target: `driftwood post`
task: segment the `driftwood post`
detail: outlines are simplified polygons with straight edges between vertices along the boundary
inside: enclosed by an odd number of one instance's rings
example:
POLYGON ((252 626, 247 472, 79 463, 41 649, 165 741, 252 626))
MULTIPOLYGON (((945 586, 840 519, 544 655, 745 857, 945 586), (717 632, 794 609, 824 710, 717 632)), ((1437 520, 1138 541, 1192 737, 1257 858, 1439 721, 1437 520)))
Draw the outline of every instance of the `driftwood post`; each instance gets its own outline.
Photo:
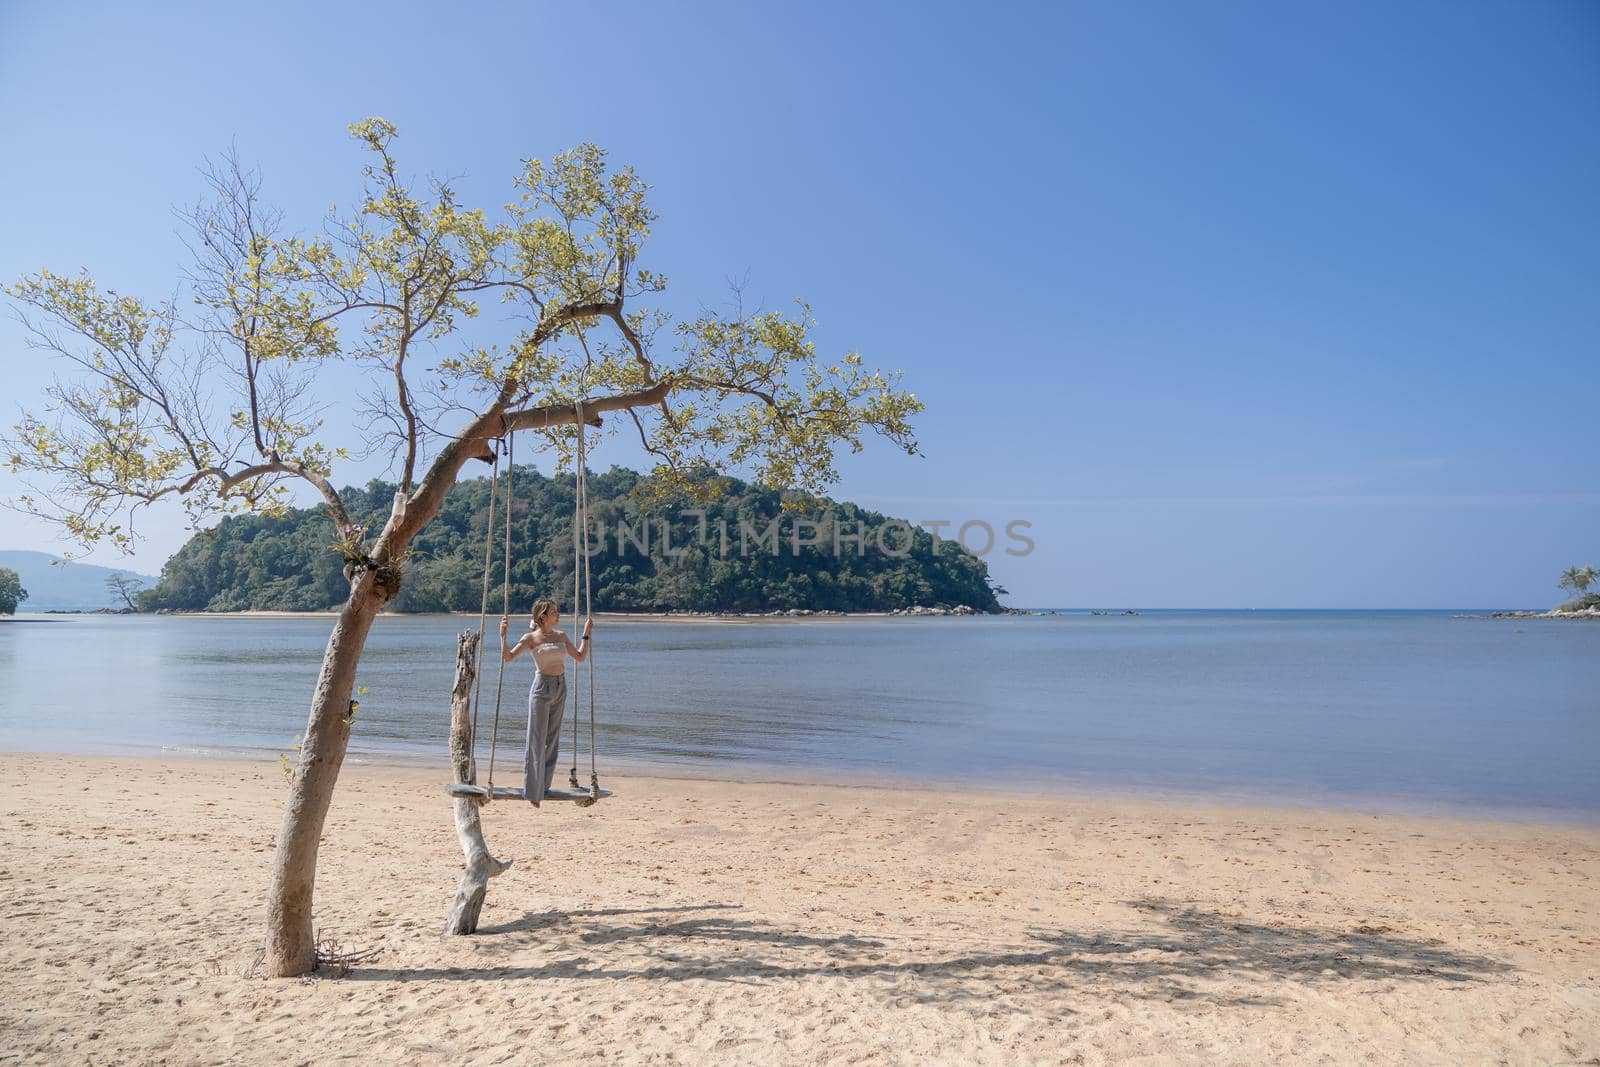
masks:
MULTIPOLYGON (((452 906, 445 931, 447 935, 471 934, 476 931, 489 879, 502 873, 513 864, 510 860, 496 860, 489 852, 482 833, 478 800, 458 796, 454 801, 454 818, 457 835, 465 856, 466 867, 452 906)), ((475 678, 480 634, 467 630, 458 636, 458 652, 451 702, 450 747, 453 779, 456 784, 475 784, 474 736, 471 715, 471 696, 475 678)))

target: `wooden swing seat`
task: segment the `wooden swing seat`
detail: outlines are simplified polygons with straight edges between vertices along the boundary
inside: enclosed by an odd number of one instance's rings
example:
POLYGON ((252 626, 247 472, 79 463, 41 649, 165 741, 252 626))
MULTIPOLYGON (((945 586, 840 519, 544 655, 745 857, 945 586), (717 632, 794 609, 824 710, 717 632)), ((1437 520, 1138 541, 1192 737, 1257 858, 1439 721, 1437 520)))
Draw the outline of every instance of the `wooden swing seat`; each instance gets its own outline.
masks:
MULTIPOLYGON (((561 788, 551 788, 544 793, 543 801, 589 801, 594 797, 588 789, 576 790, 561 788)), ((473 784, 450 784, 445 787, 448 794, 456 797, 483 798, 489 795, 485 786, 473 784)), ((494 786, 490 800, 510 799, 519 800, 526 800, 523 789, 503 786, 494 786)), ((599 798, 603 799, 613 795, 612 791, 603 788, 598 791, 599 798)))

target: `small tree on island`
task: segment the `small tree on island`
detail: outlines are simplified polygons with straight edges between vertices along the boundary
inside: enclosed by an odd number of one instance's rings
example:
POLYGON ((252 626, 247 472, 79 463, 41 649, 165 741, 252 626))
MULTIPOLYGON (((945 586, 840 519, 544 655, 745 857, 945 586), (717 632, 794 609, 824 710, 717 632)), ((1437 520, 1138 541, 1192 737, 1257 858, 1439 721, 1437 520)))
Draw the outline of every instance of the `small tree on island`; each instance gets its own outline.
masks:
POLYGON ((10 287, 32 342, 79 372, 47 390, 47 415, 25 414, 7 445, 11 468, 34 480, 19 506, 56 523, 78 544, 133 548, 132 513, 171 496, 198 522, 234 512, 281 513, 296 480, 313 486, 334 526, 350 588, 327 641, 277 842, 269 896, 264 964, 272 976, 298 976, 314 969, 313 896, 319 841, 349 739, 354 676, 374 617, 401 587, 408 551, 469 459, 492 460, 497 443, 513 431, 534 431, 562 465, 570 463, 577 421, 609 431, 604 415, 618 413, 668 484, 689 485, 697 471, 746 465, 763 484, 816 492, 835 480, 834 450, 874 432, 915 455, 910 419, 922 406, 893 376, 866 367, 855 353, 824 362, 809 339, 810 313, 706 314, 682 322, 631 302, 663 292, 664 278, 636 264, 653 220, 644 185, 629 168, 613 171, 593 144, 524 164, 502 218, 460 206, 449 182, 431 178, 420 192, 400 176, 391 123, 372 117, 350 128, 370 156, 358 211, 330 215, 317 236, 290 236, 258 199, 260 179, 231 156, 207 170, 210 197, 184 216, 192 235, 191 316, 174 300, 154 304, 98 287, 89 277, 39 272, 10 287), (333 484, 334 465, 346 455, 320 438, 329 411, 388 459, 399 490, 381 529, 358 530, 333 484), (487 344, 466 329, 487 296, 505 301, 517 316, 507 338, 487 344), (316 373, 337 363, 365 373, 364 393, 316 373))
POLYGON ((14 570, 7 568, 0 568, 0 615, 14 615, 20 603, 28 598, 28 592, 22 587, 19 574, 14 570))

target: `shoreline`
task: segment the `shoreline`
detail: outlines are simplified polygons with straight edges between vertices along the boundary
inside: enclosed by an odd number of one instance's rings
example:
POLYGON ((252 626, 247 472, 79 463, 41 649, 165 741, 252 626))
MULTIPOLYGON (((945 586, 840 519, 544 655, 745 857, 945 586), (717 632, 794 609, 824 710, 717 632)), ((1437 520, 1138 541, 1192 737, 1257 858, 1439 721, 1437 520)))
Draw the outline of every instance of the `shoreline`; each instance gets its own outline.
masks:
MULTIPOLYGON (((874 612, 847 612, 824 610, 797 609, 792 611, 748 613, 652 612, 594 612, 594 619, 620 623, 663 621, 686 623, 751 622, 867 621, 922 618, 993 618, 1058 614, 1054 612, 1014 609, 997 612, 962 611, 951 609, 921 609, 874 612)), ((133 612, 107 609, 79 611, 18 611, 18 616, 57 617, 141 617, 218 619, 287 618, 331 619, 339 617, 339 610, 306 611, 250 610, 224 612, 185 611, 133 612)), ((413 612, 381 611, 378 618, 430 619, 437 618, 478 619, 476 612, 413 612)), ((498 620, 498 612, 490 612, 486 617, 498 620)), ((512 619, 520 615, 513 611, 512 619)))
POLYGON ((477 936, 439 936, 463 862, 439 776, 433 769, 347 765, 324 829, 315 904, 318 933, 371 959, 296 982, 250 977, 286 786, 274 765, 20 755, 0 772, 0 916, 5 925, 0 1022, 12 1055, 30 1061, 277 1063, 362 1057, 383 1062, 517 1062, 531 1056, 611 1062, 1060 1062, 1075 1054, 1089 1062, 1582 1062, 1600 1056, 1600 916, 1591 904, 1600 874, 1600 831, 1422 818, 896 790, 826 790, 626 776, 598 807, 496 801, 483 814, 489 847, 516 865, 491 883, 477 936))
MULTIPOLYGON (((1177 614, 1235 614, 1239 615, 1304 614, 1423 614, 1459 620, 1600 620, 1600 607, 1577 611, 1514 609, 1466 611, 1459 608, 1168 608, 1106 609, 1087 607, 1053 608, 1005 607, 995 613, 972 609, 919 607, 881 611, 838 611, 830 609, 795 609, 760 612, 630 611, 595 611, 595 619, 623 623, 662 621, 687 623, 715 622, 871 621, 930 618, 992 619, 1014 617, 1037 618, 1101 618, 1154 617, 1177 614)), ((86 617, 147 617, 223 619, 337 619, 340 609, 296 611, 269 609, 251 609, 224 612, 164 610, 149 612, 105 609, 18 610, 13 616, 0 616, 0 622, 86 617)), ((477 612, 416 612, 380 611, 379 618, 427 619, 438 618, 477 619, 477 612)), ((486 618, 498 618, 498 612, 489 612, 486 618)))
MULTIPOLYGON (((780 789, 812 794, 844 794, 855 791, 926 795, 930 798, 969 797, 986 802, 1006 800, 1144 806, 1169 811, 1194 807, 1245 812, 1427 820, 1453 824, 1600 831, 1600 811, 1571 808, 1474 804, 1388 794, 1294 794, 1238 787, 1183 787, 1073 779, 985 779, 966 782, 954 790, 937 778, 889 771, 829 770, 796 766, 730 764, 722 767, 640 763, 613 760, 601 770, 603 781, 635 779, 700 786, 730 785, 780 789)), ((0 749, 0 761, 37 757, 105 763, 123 760, 233 768, 280 768, 280 751, 247 749, 207 750, 170 748, 95 752, 18 749, 0 749)), ((441 791, 448 774, 448 757, 356 751, 346 753, 343 766, 382 771, 437 773, 441 791)), ((520 766, 501 758, 503 773, 520 781, 520 766)))

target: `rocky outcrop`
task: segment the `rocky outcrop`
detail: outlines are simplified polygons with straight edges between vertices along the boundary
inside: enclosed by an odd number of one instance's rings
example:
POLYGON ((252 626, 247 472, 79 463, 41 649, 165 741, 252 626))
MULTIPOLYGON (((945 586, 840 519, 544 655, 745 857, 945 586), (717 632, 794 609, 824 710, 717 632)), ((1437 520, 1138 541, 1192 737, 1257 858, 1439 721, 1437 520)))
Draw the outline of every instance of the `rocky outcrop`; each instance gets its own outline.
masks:
POLYGON ((1557 609, 1542 612, 1525 610, 1492 612, 1487 615, 1461 615, 1457 618, 1499 618, 1522 619, 1579 619, 1600 620, 1600 606, 1569 611, 1557 609))
POLYGON ((932 607, 919 605, 907 608, 896 609, 888 613, 894 616, 969 616, 983 614, 973 607, 964 604, 953 607, 936 606, 932 607))

